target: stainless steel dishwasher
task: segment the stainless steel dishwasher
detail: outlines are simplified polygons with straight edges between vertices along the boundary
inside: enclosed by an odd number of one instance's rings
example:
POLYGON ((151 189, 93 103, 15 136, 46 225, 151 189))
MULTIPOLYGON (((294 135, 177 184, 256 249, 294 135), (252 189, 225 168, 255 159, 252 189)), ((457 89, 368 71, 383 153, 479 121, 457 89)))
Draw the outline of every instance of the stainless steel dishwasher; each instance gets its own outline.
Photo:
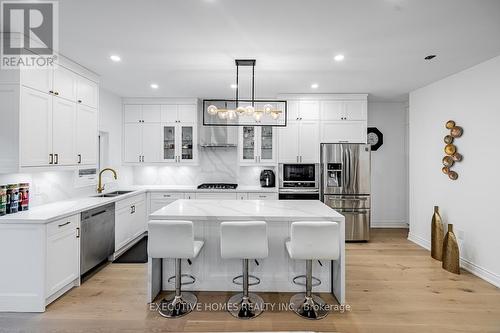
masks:
POLYGON ((115 204, 113 203, 90 210, 81 213, 81 240, 80 273, 82 275, 99 264, 107 259, 114 252, 115 240, 115 204))

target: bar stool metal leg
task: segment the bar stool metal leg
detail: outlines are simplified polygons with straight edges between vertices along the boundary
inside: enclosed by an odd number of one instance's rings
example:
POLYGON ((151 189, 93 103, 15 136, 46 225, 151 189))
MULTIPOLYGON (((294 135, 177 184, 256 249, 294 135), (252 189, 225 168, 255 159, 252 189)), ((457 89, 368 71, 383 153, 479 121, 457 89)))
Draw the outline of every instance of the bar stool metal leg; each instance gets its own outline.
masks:
POLYGON ((255 318, 263 312, 264 302, 260 296, 253 293, 249 293, 249 281, 248 266, 249 262, 248 259, 243 259, 243 292, 235 295, 231 297, 228 301, 227 305, 228 311, 235 317, 241 319, 248 319, 255 318))
POLYGON ((327 316, 328 312, 325 306, 326 303, 318 296, 312 294, 312 260, 306 260, 306 293, 300 293, 293 296, 290 300, 291 306, 294 312, 300 316, 309 319, 321 319, 327 316))
POLYGON ((197 297, 193 293, 189 292, 181 292, 181 286, 182 282, 181 280, 182 276, 181 271, 181 259, 175 259, 175 293, 170 295, 166 298, 161 301, 158 313, 164 317, 171 318, 176 318, 181 317, 191 312, 194 308, 197 302, 197 297))

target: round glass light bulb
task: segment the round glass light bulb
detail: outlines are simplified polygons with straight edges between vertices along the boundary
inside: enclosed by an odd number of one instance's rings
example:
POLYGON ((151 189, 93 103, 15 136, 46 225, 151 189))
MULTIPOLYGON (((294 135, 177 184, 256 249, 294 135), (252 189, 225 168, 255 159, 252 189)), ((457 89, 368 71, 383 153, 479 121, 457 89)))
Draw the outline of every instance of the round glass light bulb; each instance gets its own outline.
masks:
POLYGON ((251 115, 253 114, 255 110, 253 106, 249 105, 251 106, 247 106, 246 109, 246 113, 247 115, 251 115))
POLYGON ((272 112, 271 115, 274 120, 276 120, 280 117, 280 113, 278 112, 272 112))
POLYGON ((245 113, 246 111, 245 107, 241 106, 239 106, 236 110, 237 113, 241 115, 245 113))
POLYGON ((273 110, 273 106, 271 104, 267 104, 263 106, 265 107, 263 108, 265 113, 268 114, 273 110))
POLYGON ((237 113, 233 110, 229 110, 227 113, 227 115, 228 119, 233 120, 237 118, 237 113))
POLYGON ((255 120, 258 122, 260 122, 263 113, 261 112, 255 112, 253 115, 255 120))
POLYGON ((226 119, 227 117, 227 111, 221 111, 219 112, 218 113, 218 117, 221 119, 226 119))
POLYGON ((210 105, 209 107, 208 105, 207 111, 210 115, 214 115, 217 114, 218 109, 217 108, 215 105, 210 105))

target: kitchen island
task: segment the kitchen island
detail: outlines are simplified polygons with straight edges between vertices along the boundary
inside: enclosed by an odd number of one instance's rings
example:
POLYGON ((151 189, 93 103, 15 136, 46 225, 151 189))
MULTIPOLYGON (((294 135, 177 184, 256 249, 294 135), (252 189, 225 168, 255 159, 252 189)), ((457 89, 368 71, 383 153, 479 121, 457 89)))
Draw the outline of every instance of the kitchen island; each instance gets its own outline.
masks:
MULTIPOLYGON (((238 221, 261 220, 268 222, 269 257, 258 261, 251 261, 250 274, 260 277, 261 283, 250 288, 256 292, 300 292, 305 290, 303 286, 293 285, 292 280, 296 275, 305 275, 305 260, 290 260, 285 248, 285 240, 290 239, 290 224, 295 221, 312 221, 325 220, 338 222, 340 226, 340 259, 329 262, 313 261, 313 276, 317 277, 323 282, 312 290, 316 292, 331 292, 341 304, 345 304, 345 236, 344 217, 321 202, 309 200, 178 200, 150 214, 149 220, 186 220, 193 221, 195 238, 204 240, 205 244, 199 256, 193 260, 191 265, 185 260, 181 261, 183 273, 196 276, 195 284, 183 286, 184 290, 199 291, 239 291, 241 287, 232 283, 233 277, 241 274, 241 260, 221 259, 220 252, 219 225, 224 221, 238 221)), ((173 286, 167 282, 168 278, 174 275, 174 259, 148 258, 148 302, 152 302, 161 290, 173 290, 173 286)))

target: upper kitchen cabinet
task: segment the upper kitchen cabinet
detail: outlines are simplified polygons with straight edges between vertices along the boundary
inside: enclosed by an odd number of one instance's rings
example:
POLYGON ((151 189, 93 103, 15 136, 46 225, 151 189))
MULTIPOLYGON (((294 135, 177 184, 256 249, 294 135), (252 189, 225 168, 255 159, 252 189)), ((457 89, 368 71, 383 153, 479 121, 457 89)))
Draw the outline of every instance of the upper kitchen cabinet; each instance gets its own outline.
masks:
POLYGON ((198 133, 196 120, 197 100, 193 99, 152 99, 133 98, 125 100, 123 109, 124 115, 123 160, 127 163, 141 164, 146 163, 160 163, 191 164, 197 163, 197 137, 198 133))
POLYGON ((161 105, 150 105, 128 104, 124 104, 124 123, 161 123, 161 105))
POLYGON ((161 122, 166 123, 196 123, 197 119, 197 106, 193 104, 166 104, 161 106, 161 122))
POLYGON ((276 127, 268 126, 243 126, 239 128, 239 137, 238 152, 240 165, 272 165, 277 163, 277 143, 276 127))
POLYGON ((279 159, 279 163, 319 163, 319 122, 315 121, 295 121, 287 123, 287 127, 281 128, 278 129, 279 159))
POLYGON ((84 77, 79 76, 77 80, 77 103, 96 109, 97 109, 98 105, 98 84, 84 77))
POLYGON ((289 121, 312 120, 320 120, 320 105, 318 101, 312 100, 288 100, 287 103, 287 118, 289 121))
POLYGON ((340 100, 327 100, 321 101, 321 120, 328 121, 367 121, 367 103, 366 98, 363 100, 348 100, 344 101, 340 100))
POLYGON ((40 69, 22 69, 15 71, 13 75, 9 75, 9 81, 0 92, 0 100, 4 106, 2 115, 10 121, 0 121, 0 132, 5 133, 10 141, 9 149, 0 145, 0 154, 2 162, 1 172, 19 172, 37 170, 54 170, 62 168, 76 168, 80 165, 95 165, 97 161, 98 117, 98 77, 93 73, 65 58, 56 68, 40 69))

